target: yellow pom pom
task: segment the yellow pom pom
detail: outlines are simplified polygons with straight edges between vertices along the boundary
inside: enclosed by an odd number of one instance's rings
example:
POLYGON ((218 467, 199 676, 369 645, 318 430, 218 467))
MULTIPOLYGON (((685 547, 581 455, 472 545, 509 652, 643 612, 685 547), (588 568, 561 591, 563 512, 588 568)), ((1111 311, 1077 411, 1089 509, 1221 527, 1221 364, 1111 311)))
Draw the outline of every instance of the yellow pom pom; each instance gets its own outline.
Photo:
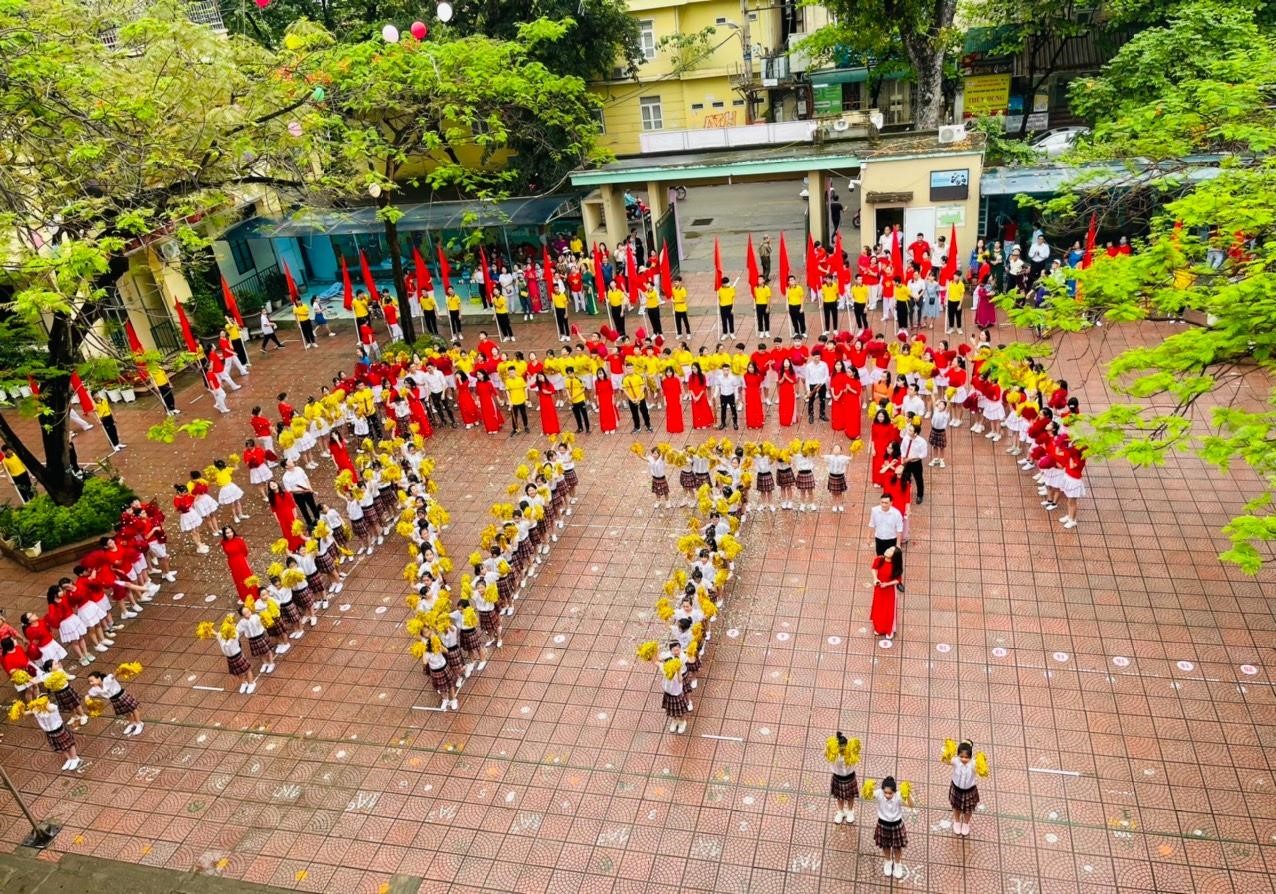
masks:
POLYGON ((659 648, 657 641, 653 640, 641 643, 637 649, 637 657, 643 661, 652 661, 656 656, 659 648))
POLYGON ((288 541, 284 538, 281 537, 273 542, 270 547, 270 552, 274 555, 284 555, 288 550, 288 541))
POLYGON ((406 622, 405 628, 409 635, 415 637, 419 637, 425 628, 426 622, 423 615, 418 614, 406 622))
POLYGON ((860 738, 850 738, 843 752, 845 762, 850 766, 857 765, 860 761, 862 744, 860 738))
POLYGON ((571 452, 572 459, 575 461, 579 461, 583 460, 584 455, 583 451, 579 448, 573 448, 571 452))
POLYGON ((479 624, 479 620, 477 612, 473 607, 466 607, 462 613, 462 626, 468 629, 472 629, 477 628, 479 624))
POLYGON ((671 657, 664 662, 662 666, 662 671, 666 679, 671 680, 677 675, 681 668, 682 664, 680 659, 671 657))
POLYGON ((861 438, 856 438, 851 443, 849 449, 852 455, 857 455, 865 449, 865 445, 861 438))
POLYGON ((307 533, 305 522, 301 519, 296 519, 292 526, 292 534, 295 536, 301 536, 307 533))
POLYGON ((418 609, 421 601, 421 597, 414 593, 409 593, 405 595, 405 603, 408 608, 414 611, 418 609))
POLYGON ((137 677, 143 671, 143 666, 138 662, 126 662, 119 665, 115 672, 115 676, 122 682, 127 682, 137 677))
POLYGON ((539 451, 533 448, 528 450, 526 454, 526 458, 528 462, 535 463, 539 462, 541 455, 539 451))
POLYGON ((957 742, 951 738, 945 738, 942 745, 940 759, 941 763, 950 763, 957 752, 957 742))
POLYGON ((8 719, 12 722, 17 722, 23 717, 27 710, 27 706, 22 700, 18 699, 11 704, 8 710, 8 719))
POLYGON ((672 579, 667 581, 661 586, 665 595, 671 597, 675 595, 680 589, 672 579))
POLYGON ((417 660, 422 660, 426 653, 426 647, 424 642, 420 640, 415 640, 409 647, 410 654, 417 660))
POLYGON ((403 579, 409 582, 415 581, 417 577, 419 569, 418 565, 414 562, 410 562, 405 565, 402 574, 403 579))
POLYGON ((52 670, 45 678, 44 683, 45 688, 52 692, 57 692, 66 688, 70 682, 68 676, 64 670, 52 670))
POLYGON ((709 599, 702 594, 699 598, 699 606, 706 619, 711 619, 715 617, 718 612, 717 606, 709 599))
POLYGON ((528 466, 524 464, 520 464, 515 471, 515 477, 522 481, 526 481, 530 474, 530 470, 528 466))
POLYGON ((15 669, 10 674, 10 681, 16 686, 25 686, 31 682, 31 676, 26 670, 20 669, 15 669))
POLYGON ((875 780, 866 778, 861 787, 861 798, 866 801, 873 799, 876 786, 875 780))
POLYGON ((836 760, 840 752, 840 745, 837 737, 829 737, 826 741, 824 754, 827 761, 831 763, 836 760))
POLYGON ((900 781, 898 792, 900 799, 906 803, 911 802, 911 783, 907 781, 900 781))
POLYGON ((473 551, 468 558, 468 565, 475 566, 481 565, 483 559, 482 554, 478 551, 473 551))
POLYGON ((630 451, 636 456, 641 458, 646 456, 646 450, 642 444, 638 442, 634 442, 631 446, 630 451))
POLYGON ((656 611, 657 615, 662 622, 669 622, 672 618, 674 614, 674 609, 668 599, 662 598, 656 603, 656 611))
POLYGON ((238 632, 235 617, 229 614, 224 617, 219 630, 219 635, 221 639, 227 641, 238 638, 238 632))
POLYGON ((987 777, 989 773, 989 769, 987 759, 985 753, 981 751, 976 753, 975 758, 975 771, 977 776, 982 777, 987 777))

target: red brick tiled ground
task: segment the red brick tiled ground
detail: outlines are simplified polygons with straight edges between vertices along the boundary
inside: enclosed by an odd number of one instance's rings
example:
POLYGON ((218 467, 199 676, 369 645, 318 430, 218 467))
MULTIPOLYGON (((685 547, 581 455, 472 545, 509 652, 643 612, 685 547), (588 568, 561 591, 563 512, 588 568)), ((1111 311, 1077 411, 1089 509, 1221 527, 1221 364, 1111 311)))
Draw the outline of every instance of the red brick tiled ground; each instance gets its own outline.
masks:
MULTIPOLYGON (((686 737, 664 735, 655 673, 634 660, 634 645, 652 634, 651 605, 671 567, 683 515, 651 512, 645 467, 629 453, 629 435, 585 438, 578 511, 518 610, 497 659, 462 691, 459 714, 417 710, 437 703, 405 649, 401 548, 386 548, 361 564, 320 624, 249 697, 197 688, 226 686, 223 659, 192 633, 233 596, 220 555, 179 555, 180 577, 125 631, 109 658, 142 660, 147 670, 133 688, 145 704, 147 731, 136 740, 99 718, 79 738, 90 763, 79 776, 56 773, 57 761, 30 725, 4 725, 0 757, 39 813, 65 824, 53 849, 226 874, 311 891, 374 892, 396 872, 422 876, 424 891, 645 892, 656 890, 770 892, 895 888, 942 892, 1270 892, 1276 865, 1276 795, 1269 747, 1274 731, 1272 572, 1255 581, 1218 564, 1219 528, 1245 501, 1247 477, 1224 478, 1184 458, 1159 471, 1093 465, 1079 529, 1068 533, 1044 516, 1033 488, 1001 450, 963 430, 952 433, 948 470, 930 472, 926 505, 915 507, 900 634, 889 651, 868 633, 866 464, 857 460, 846 514, 762 514, 746 524, 736 587, 710 651, 686 737), (833 826, 821 743, 836 728, 864 738, 863 776, 893 773, 916 783, 905 880, 886 882, 871 841, 871 809, 853 827, 833 826), (952 838, 939 740, 968 735, 988 752, 992 772, 969 840, 952 838)), ((283 389, 307 394, 348 358, 344 336, 303 357, 296 346, 260 362, 209 441, 158 446, 143 440, 154 406, 118 412, 128 448, 116 462, 139 491, 162 494, 171 478, 243 443, 247 407, 283 389)), ((444 431, 431 442, 442 499, 454 516, 444 540, 455 557, 467 555, 524 450, 544 440, 444 431)), ((1085 404, 1109 401, 1095 364, 1125 346, 1165 334, 1145 325, 1065 340, 1058 366, 1085 404)), ((33 577, 0 565, 0 599, 11 617, 32 606, 50 574, 33 577)), ((259 508, 244 528, 264 569, 274 521, 259 508)), ((24 833, 14 805, 0 797, 0 836, 13 843, 24 833)), ((521 349, 550 345, 550 326, 519 327, 521 349)), ((712 318, 694 317, 703 338, 712 318)))

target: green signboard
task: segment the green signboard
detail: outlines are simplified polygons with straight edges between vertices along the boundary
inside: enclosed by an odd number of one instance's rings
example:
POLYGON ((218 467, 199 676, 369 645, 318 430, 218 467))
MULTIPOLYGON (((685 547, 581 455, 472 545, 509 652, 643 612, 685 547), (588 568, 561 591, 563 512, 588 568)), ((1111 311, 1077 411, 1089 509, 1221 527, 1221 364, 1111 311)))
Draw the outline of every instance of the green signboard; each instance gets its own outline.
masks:
POLYGON ((813 92, 814 112, 817 117, 823 117, 840 115, 842 110, 843 85, 839 83, 813 84, 813 92))

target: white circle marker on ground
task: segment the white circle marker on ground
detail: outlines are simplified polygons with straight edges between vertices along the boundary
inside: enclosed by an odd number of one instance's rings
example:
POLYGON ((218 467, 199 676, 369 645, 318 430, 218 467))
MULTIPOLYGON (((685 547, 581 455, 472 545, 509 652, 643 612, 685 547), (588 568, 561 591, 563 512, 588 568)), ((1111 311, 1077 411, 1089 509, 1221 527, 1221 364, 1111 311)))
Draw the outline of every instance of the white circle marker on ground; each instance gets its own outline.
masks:
POLYGON ((520 708, 520 714, 526 715, 531 712, 531 708, 528 706, 524 706, 520 708))
POLYGON ((600 570, 600 566, 596 565, 592 565, 590 568, 591 573, 596 573, 600 570))
POLYGON ((853 681, 854 686, 862 686, 863 684, 863 680, 859 678, 858 678, 853 681))
POLYGON ((1242 673, 1250 676, 1257 675, 1258 669, 1255 665, 1245 664, 1239 668, 1242 673))
POLYGON ((1066 663, 1069 659, 1069 655, 1064 652, 1054 652, 1053 655, 1054 660, 1061 663, 1066 663))
POLYGON ((322 686, 317 685, 312 688, 312 692, 315 693, 320 693, 322 690, 322 686))
POLYGON ((884 649, 888 649, 893 648, 894 644, 892 640, 883 638, 879 642, 879 647, 884 649))
POLYGON ((1182 671, 1187 672, 1194 670, 1194 664, 1189 661, 1183 660, 1176 663, 1177 668, 1182 671))
POLYGON ((767 727, 763 727, 759 729, 759 734, 763 736, 770 736, 771 730, 767 727))
POLYGON ((940 643, 936 645, 936 651, 942 654, 946 654, 950 652, 952 648, 950 644, 944 643, 940 643))
POLYGON ((383 614, 387 612, 388 608, 387 606, 379 606, 374 610, 375 614, 379 615, 383 614))
POLYGON ((210 603, 216 601, 217 597, 215 594, 208 594, 204 600, 206 603, 210 603))
POLYGON ((563 644, 566 640, 566 635, 558 634, 553 639, 554 644, 563 644))
POLYGON ((1049 844, 1054 844, 1058 842, 1058 836, 1052 833, 1045 834, 1045 841, 1049 844))
POLYGON ((736 638, 740 635, 740 631, 735 628, 730 628, 727 632, 728 637, 736 638))
POLYGON ((352 608, 351 604, 342 604, 338 606, 340 612, 347 612, 352 608))
POLYGON ((599 712, 596 716, 598 720, 603 721, 607 720, 608 716, 606 712, 599 712))
POLYGON ((181 601, 185 596, 184 592, 174 593, 171 598, 175 601, 181 601))
POLYGON ((828 644, 834 646, 840 645, 842 641, 842 638, 837 636, 831 636, 827 638, 828 644))
POLYGON ((1002 647, 994 647, 991 653, 993 657, 1000 658, 1005 658, 1008 654, 1008 650, 1002 647))
POLYGON ((1130 664, 1130 659, 1125 656, 1114 656, 1112 659, 1112 663, 1116 666, 1122 668, 1128 667, 1130 664))
POLYGON ((753 796, 744 796, 741 801, 747 806, 754 804, 755 800, 753 796))
POLYGON ((187 677, 187 682, 193 682, 198 679, 197 675, 192 674, 187 677))
POLYGON ((790 634, 786 632, 779 632, 776 636, 777 640, 782 642, 787 641, 791 638, 790 634))

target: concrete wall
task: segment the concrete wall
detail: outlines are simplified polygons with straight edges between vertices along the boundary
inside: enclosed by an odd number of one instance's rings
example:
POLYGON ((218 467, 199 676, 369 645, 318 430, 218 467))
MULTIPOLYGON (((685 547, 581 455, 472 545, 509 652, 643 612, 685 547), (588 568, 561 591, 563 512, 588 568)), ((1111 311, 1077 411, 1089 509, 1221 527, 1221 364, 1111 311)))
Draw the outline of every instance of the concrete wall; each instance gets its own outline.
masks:
MULTIPOLYGON (((912 241, 920 229, 933 244, 937 236, 950 234, 949 220, 955 216, 964 216, 964 220, 955 228, 962 264, 978 237, 979 185, 982 173, 982 155, 976 151, 968 154, 937 157, 911 157, 896 159, 871 159, 865 162, 860 175, 861 182, 858 199, 862 204, 862 225, 865 240, 881 233, 882 226, 878 222, 878 212, 884 209, 902 209, 904 213, 904 246, 912 241), (934 171, 969 170, 969 194, 965 200, 931 199, 931 175, 934 171), (869 193, 901 193, 912 192, 911 202, 867 203, 869 193)), ((842 195, 850 214, 853 204, 842 195)))

